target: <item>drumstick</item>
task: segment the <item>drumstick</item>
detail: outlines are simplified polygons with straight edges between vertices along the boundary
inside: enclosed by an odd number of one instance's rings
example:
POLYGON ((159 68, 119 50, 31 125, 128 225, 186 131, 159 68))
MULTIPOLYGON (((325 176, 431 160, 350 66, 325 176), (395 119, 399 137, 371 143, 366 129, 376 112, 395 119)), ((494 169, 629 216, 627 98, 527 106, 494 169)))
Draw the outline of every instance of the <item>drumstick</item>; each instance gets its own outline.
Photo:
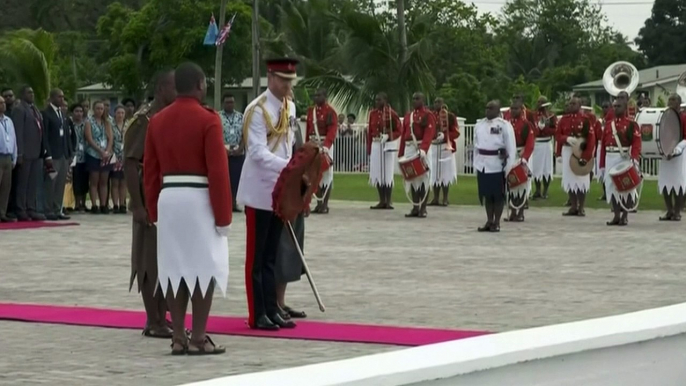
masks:
POLYGON ((287 221, 286 224, 289 230, 289 232, 298 252, 302 262, 307 277, 312 289, 320 310, 321 312, 325 312, 325 308, 323 304, 313 279, 310 272, 303 253, 299 244, 296 237, 294 230, 290 221, 287 221))

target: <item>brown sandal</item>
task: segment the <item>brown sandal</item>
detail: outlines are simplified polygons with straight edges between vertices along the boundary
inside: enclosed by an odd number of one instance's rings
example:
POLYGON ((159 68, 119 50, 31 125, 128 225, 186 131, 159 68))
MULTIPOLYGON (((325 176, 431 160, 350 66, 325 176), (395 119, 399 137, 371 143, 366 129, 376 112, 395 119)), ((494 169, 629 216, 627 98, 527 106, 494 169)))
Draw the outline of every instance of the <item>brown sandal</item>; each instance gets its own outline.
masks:
POLYGON ((191 350, 186 351, 187 355, 197 355, 195 356, 204 355, 215 355, 222 354, 226 352, 226 348, 223 346, 216 346, 209 336, 206 335, 204 340, 200 346, 196 346, 195 344, 191 343, 188 345, 197 348, 197 351, 191 350), (214 349, 211 351, 206 351, 204 346, 208 343, 211 344, 214 349))
POLYGON ((172 339, 171 349, 172 347, 171 355, 175 355, 176 356, 180 355, 184 355, 188 353, 188 341, 186 340, 172 339), (176 349, 175 351, 174 347, 177 343, 179 345, 183 348, 180 349, 176 349))

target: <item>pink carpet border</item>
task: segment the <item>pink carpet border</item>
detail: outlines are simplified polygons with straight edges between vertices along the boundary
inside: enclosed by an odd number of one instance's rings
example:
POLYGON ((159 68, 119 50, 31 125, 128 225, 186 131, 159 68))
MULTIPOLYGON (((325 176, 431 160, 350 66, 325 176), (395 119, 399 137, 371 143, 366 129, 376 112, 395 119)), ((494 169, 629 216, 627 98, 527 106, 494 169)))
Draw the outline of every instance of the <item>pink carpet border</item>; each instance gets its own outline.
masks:
POLYGON ((0 223, 0 231, 25 230, 30 229, 53 228, 58 227, 73 226, 77 226, 81 224, 74 222, 58 222, 36 221, 27 221, 25 222, 0 223))
MULTIPOLYGON (((245 317, 220 316, 211 316, 208 325, 208 332, 213 334, 307 340, 409 346, 417 346, 473 337, 488 334, 490 332, 410 327, 326 322, 299 320, 296 329, 285 329, 275 332, 252 330, 247 327, 245 317)), ((0 320, 96 327, 127 329, 141 329, 145 322, 145 313, 141 311, 70 306, 12 303, 0 303, 0 320)), ((189 316, 187 326, 191 325, 189 316)))

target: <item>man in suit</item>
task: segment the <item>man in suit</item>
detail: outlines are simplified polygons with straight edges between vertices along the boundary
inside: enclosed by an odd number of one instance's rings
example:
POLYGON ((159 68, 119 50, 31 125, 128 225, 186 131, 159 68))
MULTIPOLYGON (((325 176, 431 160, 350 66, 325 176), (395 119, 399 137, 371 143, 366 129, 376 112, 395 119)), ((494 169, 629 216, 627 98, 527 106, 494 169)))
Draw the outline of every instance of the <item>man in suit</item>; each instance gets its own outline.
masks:
POLYGON ((44 130, 43 134, 46 138, 47 152, 52 157, 53 167, 57 174, 53 173, 44 177, 45 208, 45 215, 48 220, 65 220, 70 218, 62 213, 62 205, 68 169, 70 165, 70 160, 72 152, 67 122, 67 118, 63 111, 64 97, 63 91, 59 89, 53 89, 50 93, 50 102, 46 108, 42 113, 43 125, 44 130))
POLYGON ((45 220, 45 216, 37 211, 37 196, 39 179, 44 167, 44 161, 48 169, 52 168, 52 159, 46 150, 47 146, 43 143, 46 138, 43 134, 43 118, 34 104, 34 92, 30 86, 23 86, 20 93, 20 101, 12 111, 11 117, 14 123, 17 140, 18 155, 17 162, 17 185, 15 201, 18 221, 40 221, 45 220))

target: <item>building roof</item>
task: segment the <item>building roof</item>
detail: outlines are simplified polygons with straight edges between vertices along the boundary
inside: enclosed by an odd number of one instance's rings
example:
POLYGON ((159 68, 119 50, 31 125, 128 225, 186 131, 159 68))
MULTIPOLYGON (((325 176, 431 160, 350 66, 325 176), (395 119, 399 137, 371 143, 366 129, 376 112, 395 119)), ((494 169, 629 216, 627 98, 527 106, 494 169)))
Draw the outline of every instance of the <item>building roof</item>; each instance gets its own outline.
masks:
MULTIPOLYGON (((639 81, 638 88, 649 87, 678 80, 679 76, 686 71, 686 64, 681 64, 677 65, 672 65, 658 66, 645 69, 639 71, 639 81)), ((603 83, 602 79, 573 86, 573 90, 592 89, 603 89, 603 83)))

